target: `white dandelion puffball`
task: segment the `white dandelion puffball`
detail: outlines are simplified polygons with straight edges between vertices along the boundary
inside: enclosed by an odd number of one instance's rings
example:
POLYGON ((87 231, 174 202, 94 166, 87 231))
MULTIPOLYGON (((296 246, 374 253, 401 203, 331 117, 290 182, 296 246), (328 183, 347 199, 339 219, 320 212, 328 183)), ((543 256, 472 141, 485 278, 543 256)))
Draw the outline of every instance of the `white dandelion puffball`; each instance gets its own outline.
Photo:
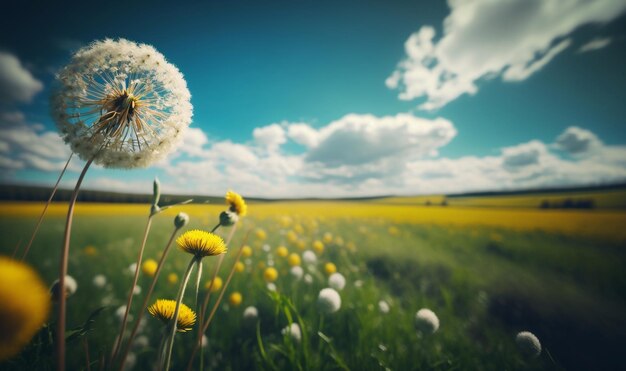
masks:
POLYGON ((301 340, 302 334, 301 336, 301 331, 300 327, 297 322, 296 324, 295 322, 288 326, 286 327, 281 330, 282 335, 288 335, 290 338, 299 343, 301 340))
POLYGON ((95 286, 98 288, 104 288, 106 285, 107 281, 106 276, 105 276, 101 274, 99 275, 94 276, 93 281, 92 281, 94 286, 95 286))
POLYGON ((302 277, 304 273, 303 268, 299 266, 295 266, 290 269, 290 273, 296 280, 300 280, 302 277))
POLYGON ((362 280, 358 280, 354 282, 355 287, 360 288, 363 286, 363 282, 362 280))
POLYGON ((201 342, 201 346, 202 348, 206 348, 209 344, 209 341, 207 336, 203 334, 201 342))
POLYGON ((128 270, 127 272, 131 274, 134 274, 136 269, 137 269, 137 263, 133 263, 128 266, 128 270))
POLYGON ((429 309, 424 308, 419 310, 416 314, 416 327, 422 332, 426 334, 433 334, 438 330, 439 326, 439 320, 435 313, 429 309))
POLYGON ((302 255, 302 257, 303 261, 307 264, 315 264, 317 260, 317 258, 314 252, 310 250, 306 250, 302 255))
POLYGON ((325 288, 320 291, 317 302, 318 307, 321 312, 328 314, 333 313, 337 311, 341 308, 341 298, 338 292, 331 288, 325 288))
POLYGON ((337 272, 335 272, 329 277, 328 282, 329 286, 334 289, 340 291, 345 287, 346 282, 345 278, 341 273, 337 272))
MULTIPOLYGON (((116 310, 115 314, 118 319, 120 322, 123 321, 126 310, 126 305, 122 305, 116 310)), ((127 319, 128 321, 132 321, 133 317, 129 312, 127 319)))
POLYGON ((521 353, 525 356, 530 358, 534 358, 540 355, 542 348, 539 339, 532 333, 527 331, 523 331, 518 333, 516 337, 516 343, 521 353))
POLYGON ((117 40, 105 39, 91 44, 78 50, 67 65, 57 75, 58 87, 51 96, 51 107, 55 122, 65 142, 84 160, 94 158, 94 162, 108 168, 126 168, 145 167, 165 156, 182 137, 183 130, 191 123, 192 112, 191 97, 183 76, 177 68, 171 64, 152 46, 121 39, 117 40))
MULTIPOLYGON (((65 289, 65 294, 66 298, 72 296, 77 290, 77 282, 72 276, 66 275, 64 283, 65 289)), ((59 296, 60 298, 59 291, 60 291, 59 278, 51 284, 50 290, 53 300, 58 300, 59 296)))
POLYGON ((307 284, 312 284, 313 282, 313 277, 309 274, 308 273, 304 275, 304 282, 307 284))
POLYGON ((142 290, 142 288, 138 285, 133 288, 133 295, 137 295, 141 294, 142 290))
POLYGON ((275 284, 273 283, 268 283, 267 286, 266 286, 269 291, 275 292, 277 288, 275 284))
POLYGON ((388 303, 386 301, 382 300, 378 302, 378 307, 380 312, 384 314, 386 314, 390 311, 390 307, 388 303))
POLYGON ((252 321, 257 319, 258 317, 258 312, 257 308, 253 306, 250 306, 244 309, 243 316, 244 320, 248 321, 252 321))

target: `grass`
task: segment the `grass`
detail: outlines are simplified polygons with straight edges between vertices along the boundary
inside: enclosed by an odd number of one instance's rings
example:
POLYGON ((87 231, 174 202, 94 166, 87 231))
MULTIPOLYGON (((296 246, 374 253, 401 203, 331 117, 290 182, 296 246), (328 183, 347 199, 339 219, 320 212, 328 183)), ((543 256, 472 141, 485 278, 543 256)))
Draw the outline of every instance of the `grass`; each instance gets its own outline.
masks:
MULTIPOLYGON (((608 210, 578 211, 507 208, 439 207, 381 203, 377 201, 343 202, 311 202, 254 203, 235 236, 220 276, 225 278, 247 230, 252 231, 248 244, 254 249, 243 273, 236 273, 226 295, 238 290, 243 296, 243 303, 235 308, 224 302, 208 332, 209 346, 204 352, 206 369, 386 369, 609 369, 621 366, 620 348, 626 341, 626 278, 625 267, 626 213, 608 210), (318 291, 327 285, 322 266, 330 260, 347 279, 340 312, 322 318, 314 306, 318 291), (315 268, 307 269, 314 281, 310 284, 289 277, 287 261, 274 253, 279 244, 298 254, 331 234, 315 268), (530 329, 541 339, 544 351, 538 359, 527 360, 520 356, 513 342, 516 332, 530 329), (438 314, 442 326, 437 333, 427 336, 414 329, 414 313, 425 306, 438 314), (262 249, 266 243, 279 274, 276 284, 280 295, 270 295, 262 278, 263 267, 268 264, 268 253, 262 249), (290 319, 300 323, 306 335, 300 344, 281 334, 290 319), (259 309, 259 323, 243 322, 242 311, 251 304, 259 309), (388 314, 379 313, 378 301, 385 300, 392 306, 388 314), (268 238, 262 241, 254 231, 263 228, 268 238), (291 243, 288 237, 290 230, 298 237, 291 243)), ((80 283, 77 293, 68 300, 68 327, 80 326, 92 311, 105 304, 106 309, 96 317, 93 330, 87 335, 92 361, 109 350, 120 324, 114 312, 123 303, 132 278, 127 268, 134 260, 149 207, 145 205, 78 204, 70 260, 70 273, 80 283), (95 289, 91 282, 96 274, 104 274, 110 282, 105 289, 95 289)), ((28 259, 48 282, 55 280, 66 205, 54 204, 28 259)), ((210 229, 223 205, 184 205, 156 217, 144 257, 157 259, 173 227, 173 215, 182 210, 192 215, 189 228, 210 229)), ((26 241, 42 204, 5 203, 0 206, 0 232, 3 236, 2 252, 10 253, 19 240, 26 241)), ((134 348, 137 359, 136 369, 151 369, 161 330, 161 322, 148 317, 144 331, 150 346, 134 348)), ((165 279, 171 273, 182 274, 189 256, 180 251, 172 251, 154 297, 173 298, 178 287, 165 279)), ((173 370, 185 367, 195 332, 177 335, 173 370)), ((51 354, 29 350, 19 359, 0 365, 2 369, 21 369, 34 360, 27 355, 36 353, 42 369, 52 368, 45 361, 51 354)), ((84 355, 81 343, 69 344, 71 369, 85 368, 84 355)), ((206 261, 202 282, 209 280, 215 261, 206 261)), ((148 278, 140 276, 140 286, 147 288, 148 278)), ((193 304, 191 289, 184 302, 193 304)))

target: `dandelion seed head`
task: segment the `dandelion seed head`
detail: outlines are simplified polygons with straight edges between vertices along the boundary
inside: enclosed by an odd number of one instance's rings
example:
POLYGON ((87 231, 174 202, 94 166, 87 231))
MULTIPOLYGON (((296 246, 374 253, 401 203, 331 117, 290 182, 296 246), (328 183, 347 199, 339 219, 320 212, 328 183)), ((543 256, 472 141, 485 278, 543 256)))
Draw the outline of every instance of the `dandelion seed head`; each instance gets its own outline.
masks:
POLYGON ((244 320, 248 321, 252 321, 257 319, 258 317, 258 312, 257 308, 253 306, 248 306, 250 307, 246 307, 243 313, 243 316, 244 320))
POLYGON ((320 311, 328 314, 333 313, 337 311, 341 308, 341 298, 339 294, 335 289, 331 288, 325 288, 320 291, 318 297, 317 304, 320 311))
MULTIPOLYGON (((148 308, 148 312, 154 317, 161 320, 162 322, 166 324, 170 322, 174 316, 176 305, 176 300, 159 299, 148 308)), ((186 332, 191 330, 196 320, 196 316, 195 312, 183 303, 180 303, 179 315, 177 321, 177 332, 186 332)))
MULTIPOLYGON (((65 287, 65 298, 72 296, 77 290, 77 283, 75 279, 70 275, 66 275, 64 283, 65 287)), ((57 301, 60 296, 59 279, 56 279, 52 284, 50 288, 50 292, 52 296, 52 301, 57 301)))
POLYGON ((183 76, 177 68, 166 61, 164 57, 150 45, 136 43, 123 39, 116 40, 106 39, 91 44, 78 50, 72 57, 69 63, 57 75, 58 86, 51 96, 52 115, 64 140, 82 159, 87 160, 95 156, 94 162, 105 167, 120 168, 145 167, 165 156, 182 137, 182 133, 191 122, 192 112, 191 97, 183 76))
POLYGON ((388 303, 386 301, 382 300, 378 302, 378 307, 380 312, 384 314, 385 314, 389 313, 390 309, 390 307, 388 303))
POLYGON ((439 320, 437 316, 433 311, 429 309, 424 308, 419 310, 416 314, 416 327, 422 332, 426 334, 432 334, 438 330, 439 326, 439 320))
POLYGON ((289 336, 292 340, 299 343, 300 342, 302 337, 301 330, 299 324, 294 322, 289 326, 286 327, 281 330, 281 334, 289 336))
POLYGON ((92 280, 94 286, 95 286, 98 288, 103 288, 106 286, 107 280, 105 275, 100 274, 95 276, 94 275, 93 282, 92 280))
POLYGON ((299 266, 292 266, 290 270, 290 274, 298 280, 300 280, 302 277, 304 273, 303 268, 299 266))
POLYGON ((539 356, 542 350, 542 348, 539 340, 533 333, 526 331, 521 331, 516 336, 516 343, 521 353, 525 356, 530 358, 534 358, 539 356))
POLYGON ((328 280, 328 283, 330 287, 336 290, 341 291, 345 287, 346 281, 344 276, 340 273, 336 272, 336 273, 331 274, 328 280))
POLYGON ((266 286, 268 290, 268 291, 275 292, 276 292, 277 288, 275 284, 272 282, 269 283, 268 282, 266 286))
POLYGON ((310 264, 314 264, 317 262, 317 258, 314 252, 310 250, 306 250, 302 255, 302 258, 305 263, 310 264))
POLYGON ((313 279, 312 275, 307 273, 307 274, 304 275, 304 282, 307 284, 311 284, 313 283, 313 279))

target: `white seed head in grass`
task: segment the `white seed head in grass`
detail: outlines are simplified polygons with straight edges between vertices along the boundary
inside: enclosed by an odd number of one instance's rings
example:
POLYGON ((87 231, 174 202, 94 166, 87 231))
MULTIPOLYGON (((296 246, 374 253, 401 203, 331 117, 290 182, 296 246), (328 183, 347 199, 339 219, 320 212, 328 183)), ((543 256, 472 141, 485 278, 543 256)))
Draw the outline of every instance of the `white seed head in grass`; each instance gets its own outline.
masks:
POLYGON ((312 275, 307 273, 307 274, 304 275, 304 282, 307 284, 312 284, 314 280, 312 276, 312 275))
MULTIPOLYGON (((72 276, 66 275, 64 284, 66 289, 64 290, 66 298, 72 296, 77 290, 77 282, 72 276)), ((51 284, 50 291, 53 301, 57 301, 60 297, 60 289, 59 280, 57 279, 51 284)))
POLYGON ((314 252, 310 250, 306 250, 302 255, 302 260, 307 264, 315 264, 317 261, 317 257, 314 252))
POLYGON ((294 341, 299 343, 301 340, 302 334, 301 336, 301 331, 300 327, 297 322, 296 324, 295 322, 288 326, 282 329, 281 333, 284 335, 288 335, 294 341))
POLYGON ((345 287, 346 283, 345 277, 340 273, 339 272, 335 272, 329 277, 328 282, 329 286, 334 289, 340 291, 345 287))
POLYGON ((337 311, 341 308, 341 298, 338 292, 331 288, 325 288, 320 291, 318 297, 317 304, 320 311, 327 314, 333 313, 337 311))
POLYGON ((253 306, 246 307, 243 313, 243 317, 245 321, 251 321, 249 322, 255 321, 258 317, 258 312, 257 308, 253 306))
POLYGON ((300 266, 294 266, 290 268, 290 273, 296 280, 300 280, 303 276, 304 272, 302 267, 300 266))
POLYGON ((105 39, 91 44, 78 50, 67 65, 57 74, 58 85, 51 97, 52 114, 63 139, 82 159, 87 160, 95 156, 94 162, 108 168, 126 168, 145 167, 165 156, 182 137, 182 133, 191 122, 192 112, 191 97, 183 76, 175 66, 167 62, 163 55, 150 45, 140 44, 123 39, 105 39))
POLYGON ((389 313, 390 309, 390 307, 388 303, 386 301, 382 300, 378 302, 378 308, 381 313, 385 314, 389 313))
POLYGON ((106 286, 107 280, 105 275, 100 274, 95 276, 94 275, 93 282, 92 280, 94 286, 95 286, 98 288, 103 288, 106 286))
POLYGON ((541 345, 539 340, 533 333, 526 331, 522 331, 517 334, 516 339, 516 343, 521 353, 526 357, 531 358, 535 358, 539 356, 542 350, 541 345))
POLYGON ((417 329, 423 333, 428 334, 433 334, 438 330, 439 326, 439 320, 437 316, 433 311, 429 309, 424 308, 419 310, 416 314, 416 325, 417 329))

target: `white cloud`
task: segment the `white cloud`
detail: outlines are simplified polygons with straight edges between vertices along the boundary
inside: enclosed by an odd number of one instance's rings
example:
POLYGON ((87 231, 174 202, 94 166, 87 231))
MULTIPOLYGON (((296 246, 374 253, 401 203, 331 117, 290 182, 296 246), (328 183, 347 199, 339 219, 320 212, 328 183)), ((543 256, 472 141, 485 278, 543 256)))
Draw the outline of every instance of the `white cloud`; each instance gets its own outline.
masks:
POLYGON ((264 148, 265 148, 269 151, 276 151, 278 147, 286 142, 286 134, 284 129, 278 124, 273 124, 263 127, 255 128, 253 132, 253 136, 255 141, 264 148))
POLYGON ((23 67, 18 58, 11 54, 0 51, 0 103, 6 103, 23 102, 27 103, 31 101, 34 95, 43 89, 43 84, 32 75, 28 70, 23 67))
POLYGON ((293 123, 288 126, 288 137, 295 142, 306 147, 311 148, 317 146, 319 138, 318 137, 318 131, 313 128, 305 123, 293 123))
POLYGON ((527 78, 539 70, 570 45, 571 41, 567 37, 580 26, 592 23, 606 23, 616 18, 626 10, 626 2, 607 0, 588 1, 584 0, 505 0, 501 1, 483 0, 449 0, 450 13, 443 22, 443 36, 435 42, 435 28, 425 25, 405 42, 406 57, 386 80, 388 88, 400 90, 399 98, 405 100, 427 98, 420 108, 428 110, 440 108, 464 94, 475 94, 478 89, 477 82, 500 77, 505 81, 519 81, 527 78))
POLYGON ((584 53, 601 49, 607 46, 612 42, 612 38, 597 38, 590 41, 579 48, 578 52, 580 53, 584 53))
POLYGON ((572 155, 587 153, 601 147, 602 143, 596 135, 590 131, 574 126, 568 128, 561 134, 557 138, 555 143, 556 147, 572 155))

